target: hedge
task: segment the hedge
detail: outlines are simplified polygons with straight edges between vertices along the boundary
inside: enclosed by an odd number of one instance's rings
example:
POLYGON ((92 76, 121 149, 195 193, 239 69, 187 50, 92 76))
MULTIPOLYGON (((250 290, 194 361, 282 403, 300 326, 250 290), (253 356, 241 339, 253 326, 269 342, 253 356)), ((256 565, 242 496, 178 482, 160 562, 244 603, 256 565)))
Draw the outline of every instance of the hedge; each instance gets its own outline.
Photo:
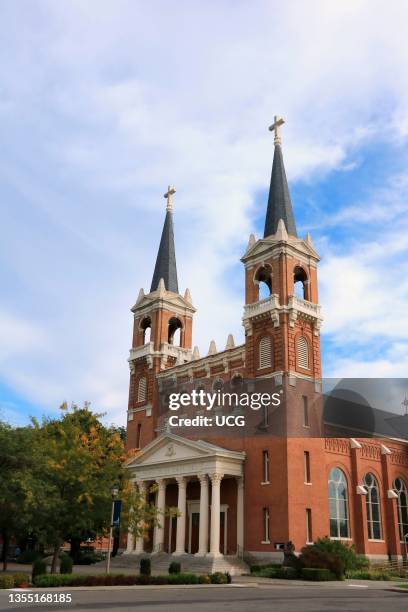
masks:
POLYGON ((253 575, 261 577, 269 578, 288 579, 294 579, 298 578, 298 571, 293 567, 279 566, 275 566, 265 567, 259 571, 253 573, 253 575))
POLYGON ((3 575, 0 575, 0 589, 10 589, 14 587, 14 579, 12 575, 8 575, 7 574, 3 575))
POLYGON ((154 576, 114 574, 104 575, 64 574, 45 574, 40 576, 36 576, 33 582, 36 587, 46 588, 66 586, 100 586, 123 585, 160 585, 177 584, 181 585, 186 584, 226 584, 230 582, 230 577, 228 573, 217 572, 204 576, 200 576, 184 573, 154 576))
POLYGON ((312 581, 326 581, 337 580, 336 576, 329 570, 325 568, 302 568, 300 574, 302 579, 312 581))
POLYGON ((351 579, 372 580, 379 580, 388 581, 392 579, 389 572, 382 570, 374 570, 376 569, 368 570, 361 569, 359 570, 350 570, 346 572, 346 577, 351 579))

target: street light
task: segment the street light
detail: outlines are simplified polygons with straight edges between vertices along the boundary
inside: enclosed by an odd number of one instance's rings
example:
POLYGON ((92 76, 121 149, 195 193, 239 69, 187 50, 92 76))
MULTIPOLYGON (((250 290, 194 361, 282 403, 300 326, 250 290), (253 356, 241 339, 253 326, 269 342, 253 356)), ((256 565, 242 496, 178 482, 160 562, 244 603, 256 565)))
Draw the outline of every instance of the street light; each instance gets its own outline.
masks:
POLYGON ((110 522, 109 541, 108 547, 107 566, 107 574, 109 574, 110 570, 111 551, 112 545, 113 522, 114 514, 114 502, 119 492, 119 488, 117 485, 113 485, 111 491, 112 504, 111 509, 111 518, 110 522))

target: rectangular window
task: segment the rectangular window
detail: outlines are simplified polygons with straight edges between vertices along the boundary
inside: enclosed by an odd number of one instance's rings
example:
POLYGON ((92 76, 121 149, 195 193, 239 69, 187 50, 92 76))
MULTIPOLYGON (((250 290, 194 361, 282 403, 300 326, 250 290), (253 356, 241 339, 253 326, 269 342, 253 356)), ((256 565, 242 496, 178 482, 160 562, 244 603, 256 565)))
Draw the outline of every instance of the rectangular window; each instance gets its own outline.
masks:
POLYGON ((136 448, 140 449, 141 437, 141 427, 142 427, 141 423, 138 423, 137 427, 136 440, 136 448))
POLYGON ((269 523, 269 510, 266 506, 263 509, 263 526, 264 536, 263 541, 264 543, 268 543, 270 542, 269 523))
POLYGON ((306 508, 306 542, 308 543, 312 543, 313 541, 312 526, 312 512, 310 508, 306 508))
POLYGON ((303 426, 305 427, 309 427, 309 413, 308 400, 307 396, 302 396, 303 414, 303 426))
POLYGON ((304 451, 304 482, 307 483, 311 483, 310 468, 310 455, 308 451, 304 451))
POLYGON ((269 482, 269 454, 268 450, 264 450, 263 453, 263 478, 262 482, 267 483, 269 482))

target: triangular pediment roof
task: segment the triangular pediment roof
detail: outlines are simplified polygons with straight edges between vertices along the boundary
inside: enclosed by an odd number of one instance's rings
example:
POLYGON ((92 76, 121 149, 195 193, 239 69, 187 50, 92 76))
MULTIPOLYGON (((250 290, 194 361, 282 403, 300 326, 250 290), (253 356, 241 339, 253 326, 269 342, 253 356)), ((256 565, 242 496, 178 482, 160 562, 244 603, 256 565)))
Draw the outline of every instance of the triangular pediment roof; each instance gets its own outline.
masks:
POLYGON ((207 442, 202 440, 193 440, 171 433, 163 433, 142 449, 141 453, 132 459, 127 464, 126 468, 135 468, 146 466, 160 465, 164 463, 182 462, 200 459, 218 458, 223 458, 242 461, 245 457, 245 453, 237 451, 232 451, 207 442))

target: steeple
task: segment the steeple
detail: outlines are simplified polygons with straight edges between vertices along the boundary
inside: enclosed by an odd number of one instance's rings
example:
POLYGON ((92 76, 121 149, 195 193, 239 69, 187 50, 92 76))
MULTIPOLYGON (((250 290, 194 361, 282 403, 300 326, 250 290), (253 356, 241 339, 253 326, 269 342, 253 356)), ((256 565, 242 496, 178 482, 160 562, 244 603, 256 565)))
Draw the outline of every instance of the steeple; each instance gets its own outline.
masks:
POLYGON ((178 293, 178 285, 176 261, 174 240, 173 217, 173 207, 172 196, 176 191, 174 187, 169 186, 168 190, 164 196, 167 200, 166 211, 166 215, 162 233, 157 257, 151 287, 150 292, 157 290, 161 279, 163 279, 166 290, 178 293))
POLYGON ((284 122, 284 120, 275 116, 274 123, 268 129, 275 132, 274 144, 275 146, 270 186, 267 211, 265 222, 264 237, 272 235, 276 233, 278 226, 279 220, 282 219, 289 235, 297 237, 297 233, 296 228, 285 170, 281 146, 280 127, 284 122))

